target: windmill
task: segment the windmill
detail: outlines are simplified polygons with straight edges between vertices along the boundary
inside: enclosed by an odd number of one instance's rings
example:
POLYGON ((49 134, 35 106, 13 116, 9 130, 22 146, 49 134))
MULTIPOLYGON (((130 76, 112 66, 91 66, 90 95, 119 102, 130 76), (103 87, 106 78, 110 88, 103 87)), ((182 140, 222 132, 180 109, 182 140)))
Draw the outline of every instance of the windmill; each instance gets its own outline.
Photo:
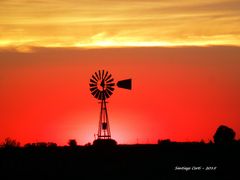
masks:
POLYGON ((98 128, 97 139, 99 141, 107 140, 111 140, 111 134, 109 120, 107 108, 107 104, 106 99, 110 98, 110 97, 113 93, 114 89, 116 86, 120 88, 131 90, 132 88, 132 81, 131 79, 127 79, 119 81, 115 84, 114 79, 111 74, 107 71, 103 70, 99 70, 92 75, 90 79, 90 83, 89 84, 91 93, 96 99, 100 100, 101 106, 100 111, 100 115, 98 128))

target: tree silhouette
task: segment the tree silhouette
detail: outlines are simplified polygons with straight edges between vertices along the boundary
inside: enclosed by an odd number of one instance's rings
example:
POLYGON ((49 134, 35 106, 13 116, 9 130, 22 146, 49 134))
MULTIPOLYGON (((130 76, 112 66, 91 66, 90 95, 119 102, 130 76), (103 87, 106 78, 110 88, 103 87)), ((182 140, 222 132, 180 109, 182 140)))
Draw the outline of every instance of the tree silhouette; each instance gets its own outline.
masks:
POLYGON ((20 143, 15 140, 8 137, 9 138, 6 138, 2 144, 2 147, 7 148, 11 148, 20 147, 20 143))
POLYGON ((75 139, 71 139, 68 141, 68 145, 71 147, 77 147, 77 143, 75 139))
POLYGON ((236 134, 233 129, 230 128, 224 125, 220 125, 222 126, 219 126, 217 130, 216 131, 216 132, 213 137, 214 138, 214 142, 217 144, 223 144, 230 143, 234 142, 235 138, 234 140, 236 134))
POLYGON ((47 145, 47 147, 56 148, 57 146, 57 144, 53 142, 48 142, 47 145))
POLYGON ((170 139, 166 139, 160 140, 159 138, 158 143, 159 144, 170 144, 171 142, 171 140, 170 139))

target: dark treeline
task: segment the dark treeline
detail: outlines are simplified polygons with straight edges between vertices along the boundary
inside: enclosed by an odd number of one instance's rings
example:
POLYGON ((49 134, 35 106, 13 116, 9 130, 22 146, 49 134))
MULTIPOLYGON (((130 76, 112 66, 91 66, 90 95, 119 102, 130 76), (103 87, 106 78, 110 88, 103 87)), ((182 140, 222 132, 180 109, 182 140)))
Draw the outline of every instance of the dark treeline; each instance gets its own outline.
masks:
POLYGON ((61 147, 55 146, 32 146, 26 147, 4 148, 0 148, 0 163, 1 177, 14 179, 19 177, 32 179, 60 178, 73 179, 71 178, 86 179, 91 179, 101 177, 105 177, 108 179, 116 179, 116 177, 125 178, 140 178, 149 179, 157 177, 159 178, 176 179, 180 177, 186 179, 186 177, 197 179, 201 179, 207 177, 213 179, 229 178, 238 175, 238 171, 240 159, 239 153, 240 151, 240 143, 236 142, 231 144, 198 143, 185 143, 169 142, 152 145, 147 144, 145 145, 119 145, 105 148, 91 145, 87 146, 65 146, 61 147), (191 169, 201 167, 201 170, 191 169))
POLYGON ((160 140, 155 144, 116 145, 101 146, 100 144, 96 145, 87 144, 80 147, 74 139, 69 140, 67 146, 58 146, 54 143, 31 143, 20 147, 18 142, 8 138, 4 145, 0 148, 0 171, 1 179, 65 179, 157 179, 235 179, 240 177, 238 171, 240 159, 239 153, 240 151, 240 141, 235 140, 235 132, 225 126, 220 126, 215 133, 213 142, 204 143, 203 141, 199 142, 172 142, 168 139, 164 140, 160 140))

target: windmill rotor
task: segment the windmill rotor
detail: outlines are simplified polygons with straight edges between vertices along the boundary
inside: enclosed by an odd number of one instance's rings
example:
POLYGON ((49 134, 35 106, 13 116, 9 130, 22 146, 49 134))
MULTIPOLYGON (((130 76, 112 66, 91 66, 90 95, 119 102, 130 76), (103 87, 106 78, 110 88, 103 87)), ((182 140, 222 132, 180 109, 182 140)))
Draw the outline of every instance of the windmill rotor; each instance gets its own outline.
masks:
POLYGON ((106 99, 110 97, 111 96, 114 89, 115 84, 111 74, 109 74, 107 70, 106 73, 103 69, 102 71, 98 70, 100 71, 94 73, 91 78, 89 83, 91 94, 96 98, 100 100, 106 99))
POLYGON ((100 100, 107 99, 112 95, 115 88, 114 87, 116 86, 120 88, 131 90, 132 88, 132 80, 130 79, 121 80, 116 83, 114 83, 114 79, 111 74, 107 71, 103 70, 99 70, 93 74, 90 79, 90 83, 89 83, 91 94, 96 98, 100 100))

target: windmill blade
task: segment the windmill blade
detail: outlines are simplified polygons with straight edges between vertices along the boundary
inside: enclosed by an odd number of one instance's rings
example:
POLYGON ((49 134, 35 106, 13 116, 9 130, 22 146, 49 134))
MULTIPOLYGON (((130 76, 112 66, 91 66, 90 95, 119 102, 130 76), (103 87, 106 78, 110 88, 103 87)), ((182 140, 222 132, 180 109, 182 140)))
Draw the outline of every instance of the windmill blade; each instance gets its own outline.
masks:
POLYGON ((110 96, 113 94, 110 90, 106 89, 107 94, 110 96))
POLYGON ((115 86, 115 83, 109 83, 111 84, 107 84, 107 86, 115 86))
POLYGON ((108 90, 114 91, 114 88, 110 87, 107 87, 108 90))
POLYGON ((105 99, 109 98, 109 96, 105 90, 101 93, 103 93, 103 98, 105 99))
POLYGON ((105 78, 104 77, 104 70, 102 70, 102 75, 101 79, 105 78))
POLYGON ((96 93, 98 93, 96 92, 100 90, 97 89, 91 92, 93 93, 91 93, 94 97, 96 93))
POLYGON ((96 84, 98 82, 93 80, 94 79, 90 79, 90 81, 91 83, 96 84))
POLYGON ((91 84, 90 82, 89 86, 92 87, 96 87, 98 85, 94 84, 91 84))
POLYGON ((99 100, 103 100, 104 96, 103 90, 102 92, 101 90, 98 98, 99 100))
POLYGON ((94 87, 89 89, 91 90, 89 91, 93 91, 97 89, 97 87, 94 87))
POLYGON ((95 95, 95 98, 99 99, 100 92, 99 89, 95 95))
POLYGON ((107 71, 103 79, 105 80, 108 74, 108 71, 107 71))
POLYGON ((120 88, 122 88, 130 90, 132 89, 132 79, 124 79, 126 80, 122 80, 117 82, 117 86, 120 88))
POLYGON ((100 70, 98 71, 99 79, 101 79, 101 71, 100 70))
POLYGON ((95 74, 98 80, 100 79, 96 71, 95 74))
POLYGON ((113 82, 115 80, 113 78, 107 81, 105 82, 108 83, 113 82))
POLYGON ((109 80, 112 76, 110 73, 109 75, 105 80, 105 81, 109 80))
POLYGON ((105 95, 103 90, 101 93, 100 99, 102 100, 105 99, 105 95))
POLYGON ((103 92, 99 91, 98 99, 101 100, 102 94, 102 93, 103 92))
POLYGON ((92 76, 93 80, 92 78, 93 82, 95 80, 97 83, 98 79, 93 75, 92 76))
POLYGON ((106 99, 110 97, 111 96, 107 93, 106 89, 104 92, 105 98, 106 99))

